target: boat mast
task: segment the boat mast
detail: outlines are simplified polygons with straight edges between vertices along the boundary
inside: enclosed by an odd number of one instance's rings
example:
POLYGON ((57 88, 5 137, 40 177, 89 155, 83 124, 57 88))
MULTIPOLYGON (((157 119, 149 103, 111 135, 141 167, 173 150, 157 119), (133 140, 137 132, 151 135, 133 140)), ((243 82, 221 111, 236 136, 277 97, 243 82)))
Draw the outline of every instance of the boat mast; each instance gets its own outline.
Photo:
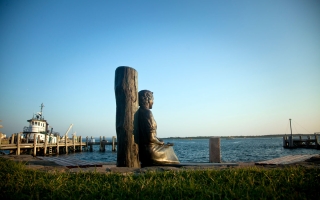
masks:
POLYGON ((44 106, 43 103, 42 103, 40 107, 41 107, 41 118, 43 115, 42 114, 42 110, 44 106))

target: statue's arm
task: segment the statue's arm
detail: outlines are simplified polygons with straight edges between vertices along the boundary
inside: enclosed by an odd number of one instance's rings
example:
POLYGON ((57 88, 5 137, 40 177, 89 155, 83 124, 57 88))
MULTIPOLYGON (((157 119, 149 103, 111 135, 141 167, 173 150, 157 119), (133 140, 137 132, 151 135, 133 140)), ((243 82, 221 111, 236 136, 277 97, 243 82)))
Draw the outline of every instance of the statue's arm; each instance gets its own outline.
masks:
POLYGON ((154 119, 151 111, 147 114, 149 114, 148 118, 149 118, 148 122, 149 126, 149 134, 150 142, 153 143, 160 145, 163 145, 164 143, 165 142, 161 141, 156 137, 157 135, 156 131, 157 127, 156 123, 154 119))
POLYGON ((150 134, 150 139, 151 143, 160 144, 158 145, 162 145, 165 143, 161 141, 154 135, 156 135, 156 131, 152 132, 150 134))

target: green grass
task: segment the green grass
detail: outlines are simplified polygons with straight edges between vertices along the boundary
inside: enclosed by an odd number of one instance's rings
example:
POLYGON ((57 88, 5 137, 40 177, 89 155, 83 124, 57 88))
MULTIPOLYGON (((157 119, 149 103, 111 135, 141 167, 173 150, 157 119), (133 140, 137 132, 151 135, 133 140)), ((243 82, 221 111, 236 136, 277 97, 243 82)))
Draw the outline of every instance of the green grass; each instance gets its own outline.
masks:
POLYGON ((26 169, 24 163, 18 163, 0 158, 0 199, 107 199, 320 199, 320 168, 311 168, 295 167, 280 169, 264 169, 255 167, 239 169, 209 170, 185 170, 178 172, 150 172, 145 174, 133 175, 123 175, 114 173, 108 174, 102 174, 94 172, 78 173, 68 173, 62 172, 50 173, 26 169))

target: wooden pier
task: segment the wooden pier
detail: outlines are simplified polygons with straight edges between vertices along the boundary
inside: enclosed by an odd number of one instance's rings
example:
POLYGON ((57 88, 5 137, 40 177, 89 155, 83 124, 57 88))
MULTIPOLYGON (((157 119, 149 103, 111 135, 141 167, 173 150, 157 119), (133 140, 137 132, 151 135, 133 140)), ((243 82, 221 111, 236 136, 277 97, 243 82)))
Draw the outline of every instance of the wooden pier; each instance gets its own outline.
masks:
POLYGON ((307 148, 316 149, 320 149, 319 141, 318 138, 319 138, 318 136, 320 132, 316 132, 318 133, 314 133, 314 135, 296 135, 284 136, 283 139, 283 147, 286 148, 292 148, 290 149, 297 148, 307 148))
POLYGON ((108 145, 112 145, 112 151, 116 151, 116 150, 115 146, 117 145, 116 138, 114 135, 112 138, 112 142, 108 142, 107 139, 106 141, 104 135, 103 138, 100 136, 100 142, 95 142, 91 136, 91 138, 89 142, 88 137, 86 139, 86 149, 87 151, 91 151, 92 153, 93 149, 93 145, 98 145, 100 146, 99 151, 103 151, 102 152, 106 151, 106 150, 105 146, 108 145))
POLYGON ((11 155, 12 154, 18 155, 23 154, 30 154, 34 156, 41 155, 52 155, 67 154, 71 152, 93 151, 93 145, 100 145, 99 151, 105 151, 105 145, 112 145, 112 151, 116 151, 115 147, 117 144, 115 135, 112 139, 112 142, 105 141, 105 137, 103 137, 103 141, 100 136, 100 142, 96 142, 91 138, 90 142, 87 136, 86 138, 86 142, 82 142, 82 136, 76 137, 75 135, 71 138, 61 139, 58 135, 56 143, 49 142, 47 134, 44 142, 40 142, 40 135, 35 135, 36 139, 31 142, 28 141, 28 139, 21 138, 22 133, 18 133, 13 135, 9 138, 0 138, 0 150, 9 150, 11 155))

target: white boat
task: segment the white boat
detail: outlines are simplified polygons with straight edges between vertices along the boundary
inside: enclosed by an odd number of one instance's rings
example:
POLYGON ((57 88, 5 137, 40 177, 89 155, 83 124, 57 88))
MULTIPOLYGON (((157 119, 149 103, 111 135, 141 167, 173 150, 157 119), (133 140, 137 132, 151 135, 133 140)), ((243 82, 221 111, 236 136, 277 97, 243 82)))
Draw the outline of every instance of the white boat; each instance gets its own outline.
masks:
POLYGON ((37 142, 44 142, 45 140, 46 135, 48 135, 47 139, 48 143, 56 143, 57 141, 57 137, 59 137, 59 133, 54 133, 52 132, 53 128, 52 127, 50 132, 49 129, 49 123, 44 119, 42 111, 44 106, 42 102, 41 106, 41 111, 39 112, 35 115, 33 115, 32 119, 26 121, 29 122, 29 126, 25 126, 23 129, 23 137, 27 139, 27 140, 31 142, 34 141, 34 137, 36 133, 36 137, 40 136, 40 141, 37 142))

